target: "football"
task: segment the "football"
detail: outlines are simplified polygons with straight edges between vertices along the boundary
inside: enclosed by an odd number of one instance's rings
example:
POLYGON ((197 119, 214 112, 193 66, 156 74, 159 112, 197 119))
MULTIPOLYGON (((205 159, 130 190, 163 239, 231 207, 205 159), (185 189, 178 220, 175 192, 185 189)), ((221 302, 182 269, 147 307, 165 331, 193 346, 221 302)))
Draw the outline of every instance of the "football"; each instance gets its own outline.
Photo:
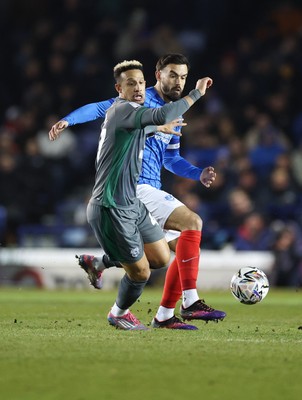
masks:
POLYGON ((255 267, 243 267, 232 277, 230 285, 231 292, 235 298, 243 304, 248 305, 252 305, 261 302, 266 296, 269 290, 269 282, 267 277, 265 273, 261 270, 255 267))

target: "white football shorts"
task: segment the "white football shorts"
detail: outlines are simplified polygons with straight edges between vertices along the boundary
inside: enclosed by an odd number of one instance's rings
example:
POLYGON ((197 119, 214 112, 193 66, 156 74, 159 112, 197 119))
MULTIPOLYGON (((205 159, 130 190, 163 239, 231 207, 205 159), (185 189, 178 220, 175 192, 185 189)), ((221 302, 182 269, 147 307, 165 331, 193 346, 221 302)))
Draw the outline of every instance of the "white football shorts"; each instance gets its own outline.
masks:
POLYGON ((137 184, 137 196, 145 205, 151 214, 157 221, 161 228, 163 229, 167 242, 174 240, 180 236, 180 232, 173 230, 167 230, 163 228, 168 218, 175 209, 179 207, 185 205, 178 200, 172 195, 162 190, 153 187, 147 184, 137 184))

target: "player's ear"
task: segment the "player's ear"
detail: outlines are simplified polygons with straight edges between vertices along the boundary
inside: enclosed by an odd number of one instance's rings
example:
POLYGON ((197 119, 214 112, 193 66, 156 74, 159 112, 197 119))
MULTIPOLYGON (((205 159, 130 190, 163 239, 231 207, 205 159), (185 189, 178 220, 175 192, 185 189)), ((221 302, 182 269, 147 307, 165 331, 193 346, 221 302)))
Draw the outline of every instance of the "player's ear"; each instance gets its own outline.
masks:
POLYGON ((160 70, 156 71, 155 72, 156 81, 159 81, 160 80, 160 76, 161 72, 160 70))
POLYGON ((123 92, 122 91, 121 85, 118 83, 116 83, 115 86, 116 91, 119 93, 123 92))

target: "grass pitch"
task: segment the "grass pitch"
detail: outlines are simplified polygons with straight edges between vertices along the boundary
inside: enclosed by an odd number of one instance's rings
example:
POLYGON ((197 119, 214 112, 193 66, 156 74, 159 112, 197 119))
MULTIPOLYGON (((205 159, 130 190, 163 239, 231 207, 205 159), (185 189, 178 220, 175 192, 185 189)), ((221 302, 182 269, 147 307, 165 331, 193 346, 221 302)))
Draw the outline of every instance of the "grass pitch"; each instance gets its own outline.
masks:
MULTIPOLYGON (((134 332, 116 330, 107 323, 106 316, 115 298, 116 292, 88 291, 37 291, 22 289, 0 289, 0 391, 2 400, 88 400, 92 399, 111 400, 121 399, 166 400, 191 399, 220 400, 254 399, 293 400, 300 399, 302 391, 302 291, 283 291, 271 290, 263 303, 248 307, 237 302, 229 292, 204 292, 206 302, 214 307, 228 312, 224 322, 206 324, 200 321, 191 321, 200 329, 196 331, 174 331, 162 329, 134 332)), ((143 323, 148 324, 157 310, 162 291, 147 289, 132 310, 143 323)))

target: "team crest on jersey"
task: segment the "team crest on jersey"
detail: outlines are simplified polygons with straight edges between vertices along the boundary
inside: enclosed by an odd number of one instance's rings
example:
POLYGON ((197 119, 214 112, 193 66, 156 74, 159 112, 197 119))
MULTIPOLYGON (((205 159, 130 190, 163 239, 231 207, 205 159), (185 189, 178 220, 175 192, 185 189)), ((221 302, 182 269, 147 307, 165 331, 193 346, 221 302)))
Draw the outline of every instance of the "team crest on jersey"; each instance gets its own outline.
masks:
POLYGON ((170 194, 169 194, 165 196, 165 200, 169 201, 173 201, 174 200, 174 196, 170 194))
POLYGON ((130 250, 130 252, 132 257, 135 258, 139 255, 139 248, 137 247, 133 248, 130 250))

